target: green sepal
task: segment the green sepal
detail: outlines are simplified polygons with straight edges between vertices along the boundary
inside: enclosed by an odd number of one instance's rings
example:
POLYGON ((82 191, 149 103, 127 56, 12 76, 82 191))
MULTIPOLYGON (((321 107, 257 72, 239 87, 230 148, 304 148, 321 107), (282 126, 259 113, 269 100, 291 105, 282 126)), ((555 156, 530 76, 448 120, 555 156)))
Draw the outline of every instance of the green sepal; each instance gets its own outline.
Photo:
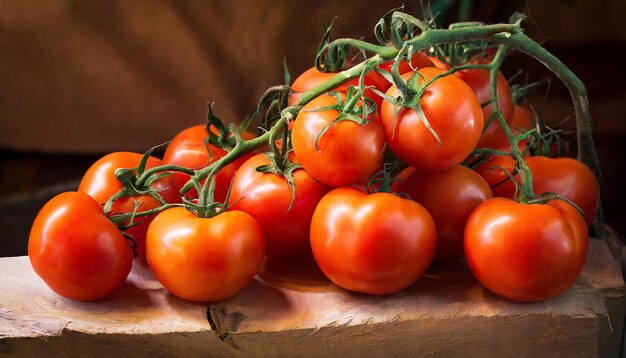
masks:
POLYGON ((296 185, 293 176, 293 172, 298 169, 303 168, 299 163, 291 162, 288 157, 289 151, 288 151, 278 156, 273 152, 269 152, 263 153, 269 162, 270 163, 255 168, 258 172, 276 175, 284 177, 287 181, 292 193, 292 199, 286 212, 289 212, 295 204, 296 196, 296 185))

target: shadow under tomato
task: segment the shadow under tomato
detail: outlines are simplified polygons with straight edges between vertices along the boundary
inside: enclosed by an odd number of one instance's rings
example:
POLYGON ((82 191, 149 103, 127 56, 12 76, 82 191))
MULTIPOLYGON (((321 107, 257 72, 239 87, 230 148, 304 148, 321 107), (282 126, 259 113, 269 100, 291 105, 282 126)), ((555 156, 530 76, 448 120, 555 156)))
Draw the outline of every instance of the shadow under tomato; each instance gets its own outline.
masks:
POLYGON ((305 292, 316 292, 335 291, 337 288, 322 272, 317 265, 312 255, 308 254, 293 258, 278 258, 266 257, 262 265, 258 275, 260 279, 273 286, 285 288, 291 290, 305 292))

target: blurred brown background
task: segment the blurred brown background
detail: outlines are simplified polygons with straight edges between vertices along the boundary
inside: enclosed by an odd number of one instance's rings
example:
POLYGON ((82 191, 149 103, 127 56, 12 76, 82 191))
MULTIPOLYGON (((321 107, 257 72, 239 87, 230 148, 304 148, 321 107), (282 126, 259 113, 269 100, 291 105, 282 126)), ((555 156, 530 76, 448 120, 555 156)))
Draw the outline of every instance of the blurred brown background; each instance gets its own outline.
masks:
MULTIPOLYGON (((265 88, 282 80, 282 58, 286 57, 293 77, 311 66, 322 32, 322 22, 336 16, 334 35, 373 38, 372 29, 379 17, 403 1, 235 1, 84 1, 64 0, 36 1, 0 0, 0 233, 0 256, 25 255, 29 226, 41 205, 59 191, 74 189, 84 170, 101 155, 116 150, 141 151, 168 140, 180 130, 205 120, 207 101, 216 102, 215 110, 226 121, 238 122, 253 107, 265 88)), ((560 58, 587 83, 595 122, 594 133, 604 175, 601 185, 606 221, 624 234, 626 228, 624 203, 626 196, 623 181, 626 165, 626 80, 620 67, 626 62, 626 2, 622 0, 488 1, 467 1, 475 19, 491 23, 505 21, 515 9, 531 16, 525 23, 528 33, 560 58)), ((565 88, 553 81, 550 98, 542 113, 549 121, 557 122, 573 113, 565 88)), ((549 75, 542 67, 522 56, 512 56, 504 67, 507 77, 521 69, 531 71, 533 80, 549 75)), ((449 8, 438 20, 444 25, 457 19, 458 0, 431 1, 432 10, 449 8)), ((419 2, 408 2, 406 11, 416 13, 421 8, 419 2)))

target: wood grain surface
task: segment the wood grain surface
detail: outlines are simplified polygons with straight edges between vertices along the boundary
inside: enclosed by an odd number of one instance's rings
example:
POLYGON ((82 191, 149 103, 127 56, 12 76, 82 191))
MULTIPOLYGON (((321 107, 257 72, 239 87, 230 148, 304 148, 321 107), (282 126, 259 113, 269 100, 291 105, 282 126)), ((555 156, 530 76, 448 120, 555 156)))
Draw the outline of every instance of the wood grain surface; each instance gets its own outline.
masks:
POLYGON ((519 304, 500 299, 486 290, 473 279, 465 264, 432 267, 415 285, 394 295, 376 297, 345 291, 332 284, 307 260, 289 264, 265 261, 263 270, 248 287, 231 299, 213 303, 190 303, 168 294, 145 268, 137 265, 123 288, 109 298, 93 303, 80 303, 65 299, 51 292, 32 270, 27 257, 0 258, 0 355, 41 356, 110 356, 114 355, 165 356, 364 356, 449 356, 480 357, 489 356, 616 357, 620 355, 624 316, 624 284, 620 269, 604 242, 593 239, 585 268, 577 283, 563 295, 549 301, 531 304, 519 304))

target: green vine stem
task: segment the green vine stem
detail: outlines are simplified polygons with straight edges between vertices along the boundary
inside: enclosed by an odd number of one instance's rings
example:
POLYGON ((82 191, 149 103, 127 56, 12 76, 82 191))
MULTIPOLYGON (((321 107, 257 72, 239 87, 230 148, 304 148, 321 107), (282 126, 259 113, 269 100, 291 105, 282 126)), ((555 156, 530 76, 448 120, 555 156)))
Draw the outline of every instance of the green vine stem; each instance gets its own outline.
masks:
MULTIPOLYGON (((190 191, 194 184, 208 177, 212 177, 223 167, 247 153, 267 143, 270 138, 275 138, 284 125, 296 117, 302 106, 313 99, 362 74, 377 67, 381 63, 396 58, 401 50, 411 53, 420 52, 446 44, 476 41, 488 41, 520 51, 538 60, 556 75, 568 88, 574 104, 577 128, 578 158, 592 169, 598 178, 600 174, 600 169, 591 136, 589 106, 586 90, 579 78, 552 54, 524 34, 519 21, 509 24, 482 25, 477 23, 463 23, 447 29, 430 28, 426 23, 402 12, 394 12, 391 17, 391 27, 394 46, 376 45, 353 39, 337 39, 321 47, 316 63, 318 66, 324 62, 321 57, 324 51, 336 51, 338 46, 353 47, 365 52, 372 53, 371 57, 352 67, 338 73, 328 81, 302 94, 296 103, 282 110, 279 119, 268 131, 253 139, 246 141, 239 138, 233 149, 224 156, 210 165, 194 172, 192 179, 183 186, 180 193, 184 195, 190 191), (400 45, 402 38, 398 35, 399 30, 408 27, 419 29, 419 33, 411 36, 400 45)), ((528 196, 532 194, 531 175, 523 175, 523 182, 530 182, 527 186, 530 190, 523 195, 528 196)), ((496 72, 501 60, 497 59, 497 65, 491 62, 490 71, 496 72)), ((151 174, 165 169, 158 167, 151 169, 151 174)), ((518 147, 514 154, 520 156, 518 147)), ((497 100, 492 103, 497 109, 497 100)), ((496 78, 492 73, 492 82, 496 78)), ((143 212, 136 215, 143 217, 143 212)), ((526 171, 522 164, 522 171, 526 171)))
POLYGON ((492 100, 491 106, 493 107, 492 116, 495 116, 504 132, 511 144, 511 155, 516 162, 520 169, 520 181, 521 183, 518 198, 520 202, 527 203, 535 197, 532 180, 532 172, 524 160, 521 152, 519 148, 519 139, 512 132, 501 112, 497 98, 497 85, 498 73, 505 56, 507 47, 506 45, 500 45, 493 59, 489 65, 490 79, 490 93, 492 100))
POLYGON ((586 88, 581 80, 557 58, 523 33, 512 33, 510 34, 497 34, 493 37, 492 41, 499 44, 503 44, 520 51, 534 58, 545 66, 557 76, 566 86, 571 96, 575 112, 577 132, 578 154, 578 159, 590 167, 599 180, 601 173, 599 162, 594 147, 591 131, 589 104, 586 88))
POLYGON ((134 219, 136 218, 154 215, 171 208, 185 206, 182 204, 164 204, 164 205, 149 210, 136 212, 132 212, 120 214, 113 215, 108 218, 117 226, 123 225, 127 222, 132 218, 134 219))

